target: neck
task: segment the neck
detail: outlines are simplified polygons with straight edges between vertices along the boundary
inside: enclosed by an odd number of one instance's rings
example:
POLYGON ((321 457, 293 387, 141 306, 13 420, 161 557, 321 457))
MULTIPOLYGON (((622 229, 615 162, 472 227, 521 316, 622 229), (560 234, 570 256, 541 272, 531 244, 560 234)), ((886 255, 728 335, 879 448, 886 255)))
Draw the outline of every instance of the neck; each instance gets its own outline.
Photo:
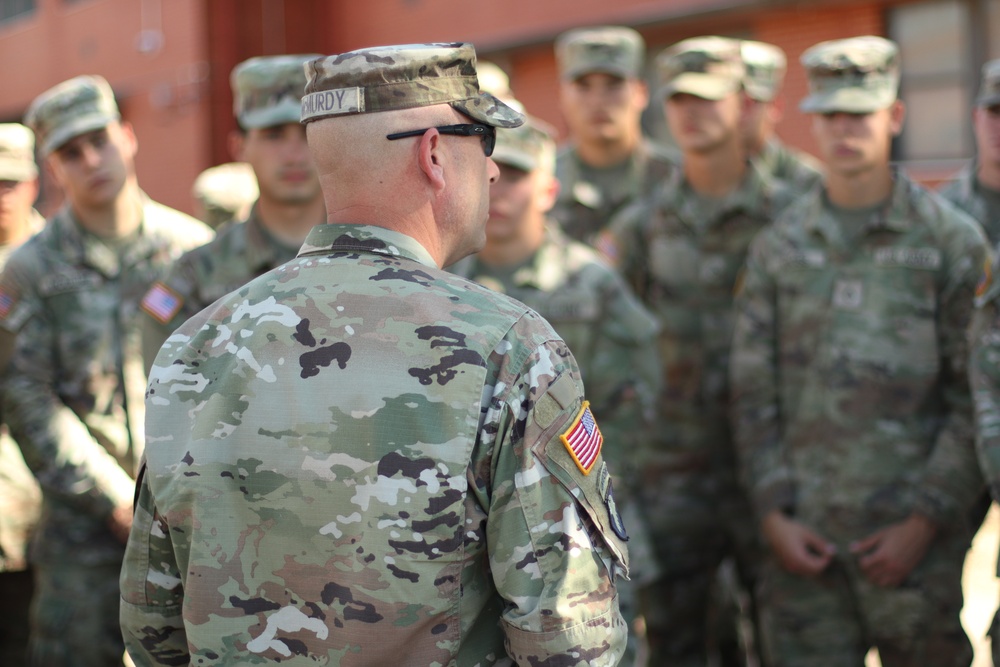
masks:
POLYGON ((683 157, 684 175, 690 187, 698 194, 710 197, 722 197, 738 189, 745 178, 747 167, 745 157, 738 141, 731 141, 714 150, 702 153, 686 152, 683 157))
POLYGON ((606 141, 576 142, 575 149, 578 157, 587 166, 599 169, 612 167, 623 163, 633 154, 638 147, 640 134, 630 134, 621 140, 606 141))
POLYGON ((30 208, 25 215, 19 217, 16 221, 9 225, 0 225, 0 246, 4 246, 19 245, 28 239, 35 230, 34 221, 34 213, 30 208))
POLYGON ((136 181, 127 181, 113 201, 104 206, 92 207, 79 206, 76 202, 71 202, 71 208, 78 222, 87 231, 102 238, 119 238, 128 236, 138 229, 142 221, 143 198, 136 181))
POLYGON ((323 223, 326 217, 326 209, 322 197, 318 196, 305 203, 286 204, 261 196, 257 202, 257 215, 263 227, 278 240, 289 245, 301 244, 314 226, 323 223))
POLYGON ((886 164, 880 168, 847 174, 832 172, 828 174, 825 184, 827 196, 830 202, 837 207, 845 209, 858 209, 874 206, 887 199, 891 194, 893 186, 892 172, 886 164))
POLYGON ((544 220, 538 220, 533 224, 525 226, 523 232, 506 239, 500 240, 488 237, 486 245, 477 255, 478 260, 490 267, 502 268, 521 264, 533 255, 540 248, 544 241, 544 220))
POLYGON ((1000 162, 991 161, 989 162, 984 161, 977 165, 977 169, 976 178, 980 185, 995 191, 1000 191, 1000 162))

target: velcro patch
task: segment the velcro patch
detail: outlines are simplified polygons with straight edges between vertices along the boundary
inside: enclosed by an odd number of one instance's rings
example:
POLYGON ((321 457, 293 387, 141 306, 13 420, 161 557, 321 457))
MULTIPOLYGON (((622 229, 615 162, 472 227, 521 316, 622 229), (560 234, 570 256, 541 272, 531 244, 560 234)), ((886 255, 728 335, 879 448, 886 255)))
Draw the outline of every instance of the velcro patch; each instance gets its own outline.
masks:
POLYGON ((182 296, 161 282, 156 282, 142 299, 141 308, 149 315, 162 324, 168 324, 180 310, 184 303, 182 296))
POLYGON ((603 437, 589 406, 589 401, 584 401, 580 411, 567 430, 560 435, 560 439, 583 474, 588 475, 599 457, 603 442, 603 437))

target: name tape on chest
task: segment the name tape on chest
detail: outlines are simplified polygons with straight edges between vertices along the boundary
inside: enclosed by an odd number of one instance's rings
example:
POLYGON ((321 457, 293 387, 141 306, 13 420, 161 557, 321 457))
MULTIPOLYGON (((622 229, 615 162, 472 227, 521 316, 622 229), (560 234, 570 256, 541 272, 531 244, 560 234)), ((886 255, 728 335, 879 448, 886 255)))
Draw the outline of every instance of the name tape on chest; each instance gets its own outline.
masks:
POLYGON ((589 402, 585 400, 579 413, 567 430, 560 435, 560 439, 583 474, 588 475, 599 457, 603 443, 603 437, 589 406, 589 402))

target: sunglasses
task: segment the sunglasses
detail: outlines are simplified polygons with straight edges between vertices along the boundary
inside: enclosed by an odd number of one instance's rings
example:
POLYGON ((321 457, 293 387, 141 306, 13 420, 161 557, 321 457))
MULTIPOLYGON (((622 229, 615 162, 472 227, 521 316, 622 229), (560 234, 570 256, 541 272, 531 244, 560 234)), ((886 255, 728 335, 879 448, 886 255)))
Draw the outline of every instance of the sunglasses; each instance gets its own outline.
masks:
POLYGON ((430 129, 435 129, 442 134, 465 136, 476 136, 481 138, 484 152, 487 157, 492 156, 496 142, 496 130, 493 126, 481 124, 456 124, 396 133, 386 135, 387 140, 395 140, 410 137, 421 136, 430 129))

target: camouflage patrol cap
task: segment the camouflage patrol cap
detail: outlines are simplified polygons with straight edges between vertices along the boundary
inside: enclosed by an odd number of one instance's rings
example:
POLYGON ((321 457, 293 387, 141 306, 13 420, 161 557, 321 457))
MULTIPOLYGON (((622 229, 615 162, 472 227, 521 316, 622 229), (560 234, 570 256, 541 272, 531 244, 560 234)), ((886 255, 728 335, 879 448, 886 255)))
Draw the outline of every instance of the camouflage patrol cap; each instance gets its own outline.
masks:
POLYGON ((21 182, 35 179, 39 173, 34 160, 34 135, 30 129, 18 123, 0 124, 0 180, 21 182))
POLYGON ((517 128, 497 130, 497 141, 492 159, 499 164, 504 164, 528 172, 541 168, 554 173, 555 163, 555 130, 542 120, 528 115, 524 124, 517 128))
POLYGON ((258 184, 252 166, 241 162, 221 164, 204 170, 196 179, 192 188, 192 195, 201 205, 207 218, 202 220, 216 228, 218 223, 241 217, 248 212, 251 205, 259 196, 258 184))
POLYGON ((658 55, 656 62, 661 87, 660 93, 665 100, 677 93, 685 93, 711 100, 719 100, 740 89, 745 75, 745 69, 741 55, 739 41, 717 36, 704 36, 682 40, 658 55))
POLYGON ((252 129, 299 122, 302 97, 306 83, 306 76, 303 66, 305 62, 320 57, 318 53, 302 55, 287 55, 250 58, 236 66, 232 71, 230 79, 234 100, 234 114, 243 129, 252 129))
POLYGON ((976 106, 983 107, 989 107, 1000 104, 1000 59, 996 59, 985 63, 982 68, 982 73, 981 82, 978 95, 975 101, 976 106))
POLYGON ((852 38, 822 42, 808 49, 801 57, 802 64, 806 71, 810 93, 800 104, 801 111, 812 113, 841 112, 854 113, 869 113, 889 107, 897 98, 900 73, 899 52, 895 42, 876 36, 861 36, 852 38))
POLYGON ((744 86, 748 96, 755 101, 768 102, 774 100, 781 87, 787 66, 787 59, 783 50, 777 46, 757 41, 743 40, 740 45, 741 54, 746 71, 744 86))
POLYGON ((523 123, 523 115, 488 93, 481 92, 477 75, 475 48, 470 43, 432 43, 368 48, 319 58, 306 63, 307 85, 301 108, 301 122, 306 123, 347 114, 371 113, 446 104, 478 122, 497 127, 515 127, 523 123))
POLYGON ((45 157, 70 140, 82 134, 102 128, 121 118, 110 86, 104 78, 94 75, 84 75, 63 82, 39 95, 30 105, 25 115, 25 123, 34 131, 41 155, 45 157))
POLYGON ((555 50, 558 69, 563 80, 573 80, 590 73, 605 73, 624 78, 640 78, 645 54, 645 43, 640 34, 631 28, 619 26, 604 26, 575 29, 565 32, 556 39, 555 50))

